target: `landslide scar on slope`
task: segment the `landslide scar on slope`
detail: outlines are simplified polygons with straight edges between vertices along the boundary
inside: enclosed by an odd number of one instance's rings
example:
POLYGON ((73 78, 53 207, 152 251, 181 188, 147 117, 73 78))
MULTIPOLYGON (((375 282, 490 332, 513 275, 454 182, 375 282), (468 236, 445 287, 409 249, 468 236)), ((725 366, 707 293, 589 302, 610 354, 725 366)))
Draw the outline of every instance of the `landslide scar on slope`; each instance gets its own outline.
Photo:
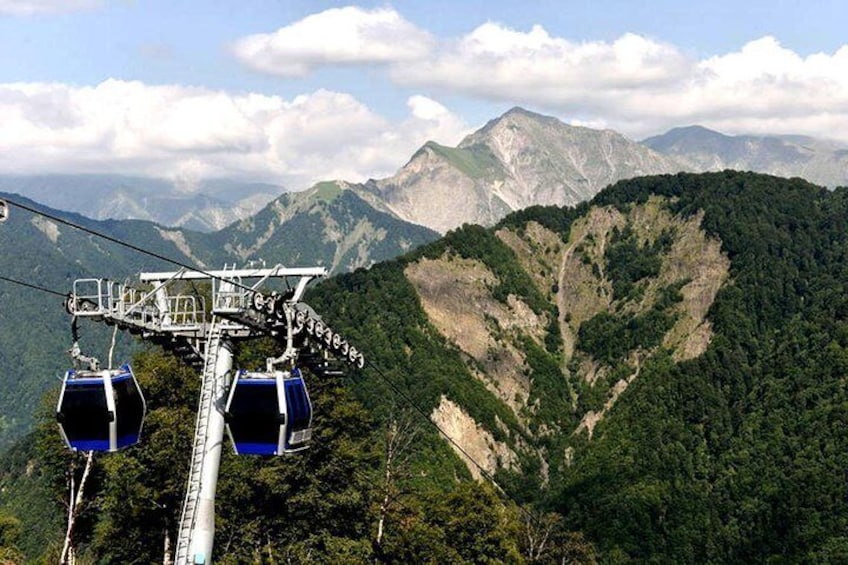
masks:
MULTIPOLYGON (((633 206, 624 219, 639 239, 646 245, 653 245, 662 234, 672 234, 672 245, 661 257, 661 266, 657 275, 644 280, 644 293, 639 301, 611 300, 607 311, 613 314, 637 316, 650 310, 656 303, 663 289, 676 284, 683 284, 679 291, 683 299, 671 308, 676 320, 663 337, 661 346, 669 350, 676 361, 691 359, 704 353, 712 338, 712 326, 705 317, 719 290, 728 281, 730 262, 721 252, 720 242, 707 236, 701 227, 703 213, 684 218, 672 215, 663 198, 653 197, 644 204, 633 206)), ((631 368, 630 376, 611 384, 607 400, 600 411, 587 413, 576 430, 586 429, 590 438, 594 429, 628 386, 638 376, 640 359, 645 360, 654 353, 654 349, 647 351, 632 351, 625 361, 631 368)), ((588 368, 587 373, 579 375, 588 381, 593 370, 599 366, 596 360, 584 359, 580 365, 581 369, 588 368)), ((600 264, 605 260, 602 254, 591 259, 600 264)), ((609 245, 612 234, 608 233, 606 240, 609 245)), ((573 331, 579 330, 578 324, 573 331)))
MULTIPOLYGON (((626 214, 613 207, 594 207, 572 224, 567 242, 562 242, 555 233, 533 222, 528 223, 520 233, 506 229, 497 232, 498 237, 515 251, 522 265, 543 293, 555 300, 559 311, 559 325, 563 341, 564 370, 578 366, 574 375, 592 386, 605 381, 610 369, 576 348, 578 332, 582 323, 602 312, 632 316, 646 312, 654 305, 662 289, 675 284, 681 284, 682 301, 674 306, 675 323, 663 337, 662 346, 670 350, 676 362, 702 355, 711 341, 712 329, 706 315, 719 290, 728 281, 730 262, 721 252, 720 242, 707 236, 701 227, 703 212, 686 218, 671 215, 664 198, 651 197, 646 203, 632 206, 626 214), (621 231, 627 224, 643 245, 651 245, 663 234, 672 234, 671 246, 663 255, 659 274, 643 281, 644 293, 638 301, 616 300, 606 269, 606 251, 611 243, 615 229, 621 231), (556 296, 551 296, 553 287, 557 289, 556 296)), ((632 368, 629 377, 608 384, 607 399, 598 411, 588 411, 576 430, 586 429, 590 437, 595 426, 638 374, 639 362, 650 356, 653 351, 634 351, 623 361, 632 368)))
POLYGON ((493 475, 499 468, 512 469, 518 467, 518 459, 515 453, 506 445, 498 441, 455 403, 442 396, 440 402, 431 415, 431 420, 451 438, 452 442, 451 447, 466 465, 473 477, 477 480, 482 480, 481 471, 478 464, 489 474, 493 475))
POLYGON ((492 298, 491 289, 499 280, 482 262, 447 255, 437 259, 423 259, 407 267, 404 274, 416 289, 427 317, 440 333, 474 361, 468 367, 485 385, 489 391, 511 408, 520 422, 524 421, 521 410, 526 404, 530 389, 524 356, 512 343, 511 335, 518 331, 541 341, 546 323, 544 318, 537 315, 523 302, 511 296, 506 305, 492 298))

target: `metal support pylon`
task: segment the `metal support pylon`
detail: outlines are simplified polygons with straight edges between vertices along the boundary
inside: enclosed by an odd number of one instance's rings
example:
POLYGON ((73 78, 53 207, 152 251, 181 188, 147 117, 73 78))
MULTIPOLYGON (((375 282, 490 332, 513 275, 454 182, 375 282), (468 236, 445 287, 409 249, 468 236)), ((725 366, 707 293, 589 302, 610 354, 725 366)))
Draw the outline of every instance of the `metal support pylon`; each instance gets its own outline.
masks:
POLYGON ((327 364, 326 354, 331 353, 343 361, 362 368, 365 363, 364 355, 324 324, 313 310, 300 303, 309 281, 328 275, 325 268, 288 268, 277 266, 270 269, 226 269, 212 272, 188 271, 141 273, 140 282, 153 288, 142 290, 105 279, 78 279, 67 299, 66 308, 71 315, 115 325, 166 347, 192 366, 198 366, 202 356, 202 382, 185 496, 179 525, 175 555, 175 565, 211 564, 214 543, 215 497, 225 427, 224 412, 233 366, 233 342, 269 335, 286 341, 285 361, 297 357, 318 376, 335 374, 338 370, 327 364), (202 298, 194 294, 171 294, 176 282, 192 280, 212 280, 211 317, 202 298), (259 287, 272 278, 295 278, 299 282, 282 293, 273 292, 263 297, 259 287), (300 344, 309 343, 307 350, 295 350, 292 338, 299 333, 300 344), (244 281, 255 281, 248 286, 244 281))
POLYGON ((223 409, 232 368, 232 355, 231 344, 221 336, 220 328, 213 318, 208 336, 198 412, 188 480, 179 529, 175 557, 175 564, 210 564, 214 540, 215 497, 224 431, 223 409))

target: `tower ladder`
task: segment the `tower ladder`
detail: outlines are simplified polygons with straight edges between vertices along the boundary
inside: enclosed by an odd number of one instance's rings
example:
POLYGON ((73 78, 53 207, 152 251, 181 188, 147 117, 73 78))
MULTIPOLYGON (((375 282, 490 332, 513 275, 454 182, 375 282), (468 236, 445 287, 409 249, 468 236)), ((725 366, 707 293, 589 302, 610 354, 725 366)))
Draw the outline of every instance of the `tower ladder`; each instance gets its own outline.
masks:
POLYGON ((175 554, 175 565, 182 565, 191 563, 189 554, 191 537, 197 515, 197 507, 200 490, 205 451, 208 419, 210 411, 215 409, 214 404, 216 400, 216 364, 222 332, 214 316, 210 323, 206 343, 206 348, 199 404, 186 494, 182 511, 178 533, 178 539, 175 554))

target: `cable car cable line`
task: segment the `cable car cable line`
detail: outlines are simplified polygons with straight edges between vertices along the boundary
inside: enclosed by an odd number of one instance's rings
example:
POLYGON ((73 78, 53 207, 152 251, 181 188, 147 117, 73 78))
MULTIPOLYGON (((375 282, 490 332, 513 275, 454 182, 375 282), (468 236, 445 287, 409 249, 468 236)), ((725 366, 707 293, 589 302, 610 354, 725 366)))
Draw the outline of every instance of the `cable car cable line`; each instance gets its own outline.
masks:
POLYGON ((125 247, 135 251, 174 265, 189 271, 195 271, 201 273, 209 278, 227 282, 244 290, 253 292, 254 289, 239 282, 212 274, 202 269, 152 251, 148 250, 136 245, 112 236, 97 231, 71 221, 18 202, 7 198, 7 202, 24 210, 62 224, 125 247))
POLYGON ((444 431, 436 422, 432 421, 425 411, 411 399, 409 395, 387 377, 380 368, 375 365, 369 359, 366 364, 373 369, 383 381, 385 381, 400 398, 406 402, 431 425, 453 446, 464 456, 476 466, 481 474, 493 484, 497 490, 518 504, 514 499, 505 492, 495 480, 494 477, 463 448, 444 431))
POLYGON ((535 524, 539 525, 541 519, 525 508, 511 495, 500 486, 496 481, 493 475, 484 468, 463 448, 444 431, 437 423, 430 419, 426 412, 417 404, 399 387, 386 376, 380 368, 373 364, 369 358, 366 363, 371 368, 384 380, 397 395, 408 404, 432 426, 453 446, 478 469, 482 476, 490 482, 500 494, 512 502, 521 513, 535 524))
POLYGON ((59 296, 66 298, 68 294, 60 292, 41 286, 34 284, 21 281, 15 279, 0 275, 0 280, 26 287, 43 292, 48 293, 52 295, 59 296))

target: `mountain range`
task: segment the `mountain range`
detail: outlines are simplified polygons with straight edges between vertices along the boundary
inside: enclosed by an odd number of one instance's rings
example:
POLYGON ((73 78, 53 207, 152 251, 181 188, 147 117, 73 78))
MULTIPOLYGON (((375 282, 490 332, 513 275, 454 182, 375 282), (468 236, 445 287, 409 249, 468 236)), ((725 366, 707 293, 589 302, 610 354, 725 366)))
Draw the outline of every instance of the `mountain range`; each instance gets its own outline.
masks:
POLYGON ((510 212, 534 205, 573 205, 590 198, 604 187, 618 180, 649 174, 670 173, 681 170, 677 162, 609 130, 602 131, 566 125, 557 119, 514 108, 467 137, 454 149, 431 142, 425 144, 395 176, 366 183, 359 191, 367 191, 378 206, 382 205, 407 221, 424 225, 442 233, 466 223, 492 225, 510 212))
MULTIPOLYGON (((208 268, 254 260, 291 265, 324 265, 334 272, 351 271, 402 254, 468 222, 489 227, 511 212, 538 205, 573 205, 590 199, 605 186, 618 180, 655 172, 736 168, 768 170, 783 176, 808 175, 832 186, 846 182, 846 151, 835 144, 799 137, 728 136, 699 127, 679 128, 637 144, 612 131, 569 126, 557 120, 515 107, 451 148, 428 142, 392 177, 357 184, 340 181, 320 183, 303 192, 285 192, 272 198, 282 187, 211 181, 193 192, 179 191, 164 181, 105 176, 0 177, 0 185, 56 203, 79 221, 182 261, 208 268), (113 219, 113 215, 134 214, 165 219, 161 222, 113 219), (266 206, 251 214, 247 213, 270 198, 266 206), (168 225, 195 225, 200 231, 168 225)), ((146 267, 148 260, 79 236, 34 216, 22 222, 13 208, 13 220, 0 228, 0 262, 3 274, 23 281, 46 271, 48 281, 65 293, 74 278, 84 276, 126 277, 146 267), (42 258, 55 257, 50 270, 42 258)), ((6 378, 0 389, 15 392, 0 395, 5 423, 0 422, 0 442, 24 430, 41 389, 62 365, 61 348, 55 348, 55 360, 32 359, 23 369, 35 374, 36 387, 6 378)), ((0 374, 14 372, 17 361, 11 351, 28 351, 12 325, 4 324, 0 374)), ((21 323, 37 316, 39 299, 27 297, 16 314, 7 302, 4 316, 21 323)), ((58 314, 48 326, 57 345, 65 338, 58 314)), ((5 290, 4 297, 17 296, 20 292, 5 290)))
MULTIPOLYGON (((683 171, 702 172, 730 169, 752 171, 786 177, 800 177, 819 185, 833 187, 848 184, 848 148, 837 143, 803 136, 751 135, 730 136, 699 126, 677 128, 637 143, 616 132, 568 125, 557 119, 515 107, 462 140, 455 148, 428 141, 393 176, 361 183, 334 181, 340 187, 351 190, 376 210, 393 215, 397 219, 427 227, 442 234, 465 223, 492 225, 511 212, 535 205, 573 205, 589 199, 607 185, 626 178, 683 171)), ((126 177, 90 175, 70 176, 55 175, 35 177, 0 177, 0 191, 16 192, 55 208, 76 212, 95 219, 144 219, 164 225, 213 233, 239 220, 246 220, 287 190, 280 186, 213 179, 188 188, 169 181, 126 177)))
POLYGON ((760 172, 785 177, 800 177, 819 185, 832 187, 848 185, 848 148, 844 144, 797 135, 769 136, 740 135, 730 136, 698 126, 673 129, 664 134, 643 140, 642 144, 677 160, 688 170, 701 172, 730 169, 760 172))
POLYGON ((174 182, 159 179, 116 175, 56 175, 29 176, 0 175, 0 192, 16 193, 56 209, 77 213, 93 219, 137 219, 151 221, 165 226, 178 227, 205 232, 216 231, 236 221, 251 216, 284 191, 283 187, 260 183, 247 183, 222 179, 205 181, 195 186, 187 187, 174 182))

